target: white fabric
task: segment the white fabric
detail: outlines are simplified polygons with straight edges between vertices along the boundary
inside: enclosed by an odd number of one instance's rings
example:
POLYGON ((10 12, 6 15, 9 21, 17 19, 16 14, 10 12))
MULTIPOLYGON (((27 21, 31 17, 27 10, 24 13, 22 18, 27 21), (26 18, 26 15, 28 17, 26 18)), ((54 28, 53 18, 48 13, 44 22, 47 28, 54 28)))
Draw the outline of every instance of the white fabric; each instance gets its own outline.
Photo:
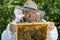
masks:
POLYGON ((22 19, 23 15, 24 16, 22 12, 22 10, 21 10, 19 5, 17 5, 14 10, 15 17, 18 19, 22 19))
MULTIPOLYGON (((8 23, 7 29, 2 33, 1 40, 16 40, 16 34, 15 33, 10 31, 9 25, 8 23)), ((57 40, 58 37, 58 33, 56 27, 54 25, 54 30, 50 31, 48 31, 48 40, 57 40)), ((11 22, 16 24, 16 21, 18 20, 13 20, 15 21, 11 22)), ((47 21, 43 20, 41 20, 45 22, 47 21)))

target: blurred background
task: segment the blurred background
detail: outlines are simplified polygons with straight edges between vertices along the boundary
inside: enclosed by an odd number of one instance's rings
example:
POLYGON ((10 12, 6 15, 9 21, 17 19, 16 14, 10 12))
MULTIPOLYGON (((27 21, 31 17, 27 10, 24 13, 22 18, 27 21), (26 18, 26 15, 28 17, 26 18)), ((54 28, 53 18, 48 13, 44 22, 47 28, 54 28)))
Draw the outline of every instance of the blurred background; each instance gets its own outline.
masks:
MULTIPOLYGON (((35 2, 37 5, 39 10, 44 10, 46 13, 45 17, 43 18, 48 21, 54 22, 56 27, 57 27, 58 33, 59 33, 58 40, 60 40, 60 17, 59 19, 60 15, 60 0, 34 0, 32 1, 36 1, 35 2)), ((8 23, 12 21, 12 16, 14 9, 15 6, 18 5, 23 6, 27 0, 0 0, 0 40, 1 40, 1 36, 2 32, 6 29, 8 23)))

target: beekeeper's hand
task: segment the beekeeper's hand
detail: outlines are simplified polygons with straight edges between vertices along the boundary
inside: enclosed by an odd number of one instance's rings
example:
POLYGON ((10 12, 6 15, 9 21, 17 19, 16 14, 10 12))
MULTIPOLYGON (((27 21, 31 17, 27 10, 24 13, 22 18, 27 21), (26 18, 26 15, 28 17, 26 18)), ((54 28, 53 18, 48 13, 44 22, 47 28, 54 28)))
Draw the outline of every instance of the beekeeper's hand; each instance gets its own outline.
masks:
POLYGON ((54 30, 55 24, 54 26, 54 22, 47 22, 48 26, 48 30, 50 31, 54 30))
POLYGON ((10 23, 10 31, 12 32, 16 32, 17 28, 15 24, 10 23))

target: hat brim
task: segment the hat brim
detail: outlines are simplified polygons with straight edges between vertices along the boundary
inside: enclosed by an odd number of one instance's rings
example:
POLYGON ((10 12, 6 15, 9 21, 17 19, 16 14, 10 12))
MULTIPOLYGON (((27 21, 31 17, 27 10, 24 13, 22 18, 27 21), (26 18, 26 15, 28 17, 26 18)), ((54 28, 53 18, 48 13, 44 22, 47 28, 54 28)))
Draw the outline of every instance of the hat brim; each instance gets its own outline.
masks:
POLYGON ((32 8, 26 7, 20 7, 22 6, 18 7, 18 9, 29 11, 33 12, 37 12, 36 13, 40 11, 40 10, 32 8))
POLYGON ((26 7, 25 7, 21 10, 31 11, 32 12, 36 12, 36 13, 40 11, 37 9, 26 7))
POLYGON ((40 14, 41 15, 45 15, 45 11, 32 8, 26 7, 20 7, 22 6, 18 7, 17 8, 22 10, 34 12, 38 13, 38 16, 40 14))

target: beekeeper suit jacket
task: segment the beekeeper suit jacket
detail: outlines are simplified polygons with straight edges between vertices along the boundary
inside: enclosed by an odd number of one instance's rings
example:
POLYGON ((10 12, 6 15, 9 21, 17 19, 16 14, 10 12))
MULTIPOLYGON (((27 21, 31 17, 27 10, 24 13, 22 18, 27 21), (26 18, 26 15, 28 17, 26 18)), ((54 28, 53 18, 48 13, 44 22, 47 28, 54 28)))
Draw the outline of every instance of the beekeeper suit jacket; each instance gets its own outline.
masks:
MULTIPOLYGON (((7 27, 6 30, 4 30, 1 37, 1 40, 16 40, 16 33, 15 32, 12 32, 10 31, 10 22, 7 27)), ((54 29, 51 31, 48 30, 48 40, 57 40, 58 36, 57 28, 54 26, 54 29)), ((19 9, 16 9, 14 10, 15 16, 16 17, 15 20, 12 21, 11 23, 15 24, 17 23, 20 22, 20 19, 22 19, 22 16, 25 16, 21 14, 22 12, 21 13, 19 9), (19 11, 19 12, 18 11, 19 11), (20 13, 19 13, 20 12, 20 13)), ((43 22, 47 22, 46 21, 42 19, 43 22)), ((31 2, 30 3, 29 5, 31 4, 32 5, 31 2)), ((35 6, 34 7, 35 7, 35 6)), ((39 15, 39 14, 38 14, 39 15)), ((22 20, 23 21, 23 20, 22 20)))

